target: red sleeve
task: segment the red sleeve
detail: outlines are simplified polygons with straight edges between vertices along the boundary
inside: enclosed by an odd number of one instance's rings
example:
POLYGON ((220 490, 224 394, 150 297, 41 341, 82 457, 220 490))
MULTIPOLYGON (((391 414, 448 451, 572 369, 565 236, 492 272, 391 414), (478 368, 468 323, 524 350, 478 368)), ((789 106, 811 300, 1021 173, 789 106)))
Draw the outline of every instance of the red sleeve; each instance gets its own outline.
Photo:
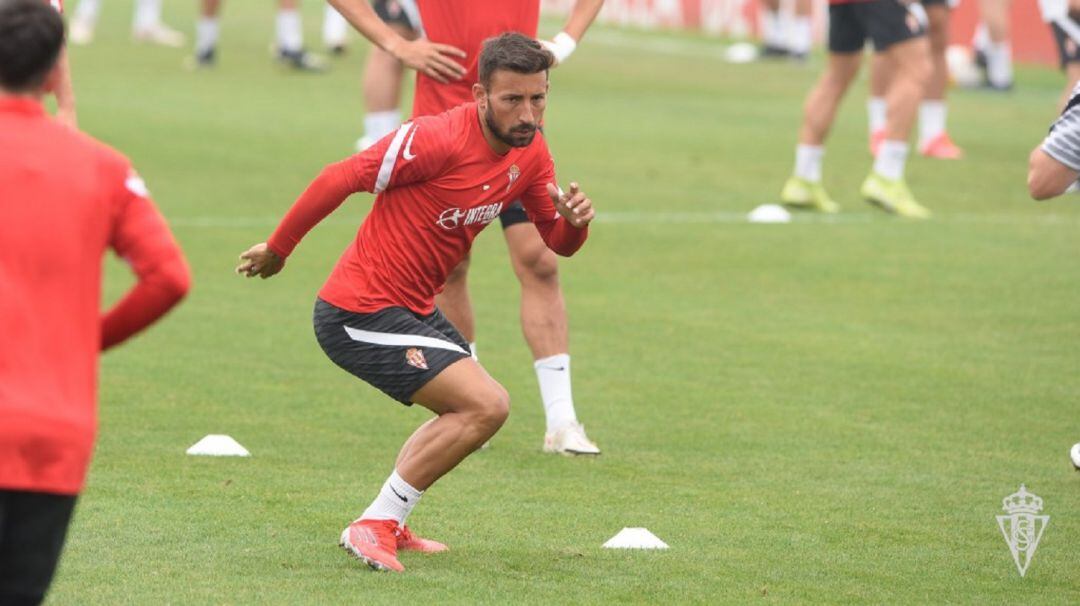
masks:
POLYGON ((102 350, 115 346, 151 324, 179 302, 189 290, 191 281, 190 271, 181 251, 165 221, 149 197, 142 180, 132 170, 125 181, 118 196, 118 203, 110 245, 116 253, 128 262, 137 278, 137 283, 102 317, 102 350))
POLYGON ((317 224, 340 206, 350 194, 365 191, 378 194, 385 190, 427 180, 437 176, 446 162, 451 144, 446 128, 438 128, 443 118, 434 117, 407 123, 366 150, 343 161, 327 166, 298 198, 267 242, 267 247, 281 258, 287 258, 306 234, 317 224))
POLYGON ((529 187, 521 198, 522 203, 530 220, 535 226, 548 247, 561 256, 571 256, 583 245, 588 236, 588 226, 579 229, 575 227, 558 214, 547 191, 547 184, 557 184, 553 161, 548 154, 546 168, 529 187))

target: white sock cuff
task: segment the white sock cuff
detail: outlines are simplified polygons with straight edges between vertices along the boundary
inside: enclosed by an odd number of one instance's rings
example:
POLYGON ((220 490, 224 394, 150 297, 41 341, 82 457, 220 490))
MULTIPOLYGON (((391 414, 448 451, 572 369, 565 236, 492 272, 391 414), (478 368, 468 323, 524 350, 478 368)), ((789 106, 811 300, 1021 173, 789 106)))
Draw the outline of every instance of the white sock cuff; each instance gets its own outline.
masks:
POLYGON ((562 353, 547 357, 538 359, 534 361, 534 368, 538 369, 550 367, 562 367, 569 368, 570 360, 570 355, 566 353, 562 353))
POLYGON ((423 495, 424 491, 418 490, 402 478, 395 469, 390 476, 387 481, 395 489, 411 500, 417 500, 423 495))

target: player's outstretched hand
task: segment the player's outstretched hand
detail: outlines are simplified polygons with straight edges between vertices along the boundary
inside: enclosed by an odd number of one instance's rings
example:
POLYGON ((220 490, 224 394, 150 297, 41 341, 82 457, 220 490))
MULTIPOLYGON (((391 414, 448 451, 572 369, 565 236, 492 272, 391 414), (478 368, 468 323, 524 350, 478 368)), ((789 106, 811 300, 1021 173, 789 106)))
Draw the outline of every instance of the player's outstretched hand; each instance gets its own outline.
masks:
POLYGON ((258 243, 239 256, 241 262, 236 268, 236 273, 250 278, 257 275, 264 279, 268 278, 280 272, 286 262, 267 247, 266 243, 258 243))
POLYGON ((547 184, 547 190, 557 211, 576 228, 583 228, 589 224, 595 216, 591 201, 580 189, 578 183, 572 181, 569 191, 563 192, 553 184, 547 184))
POLYGON ((419 71, 441 83, 446 83, 452 80, 460 80, 466 73, 467 69, 451 57, 466 58, 466 53, 460 49, 446 44, 435 43, 423 38, 410 41, 403 39, 387 51, 407 66, 419 71))

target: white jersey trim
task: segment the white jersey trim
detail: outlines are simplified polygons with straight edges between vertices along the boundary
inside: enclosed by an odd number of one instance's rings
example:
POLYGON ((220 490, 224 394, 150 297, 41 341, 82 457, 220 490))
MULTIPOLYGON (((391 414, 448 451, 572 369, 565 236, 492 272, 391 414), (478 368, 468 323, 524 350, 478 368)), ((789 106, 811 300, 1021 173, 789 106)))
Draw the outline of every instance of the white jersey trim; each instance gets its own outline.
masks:
POLYGON ((356 329, 345 326, 345 331, 352 340, 379 345, 404 347, 408 346, 423 347, 428 347, 453 351, 469 355, 463 348, 451 342, 427 336, 376 332, 356 329))
POLYGON ((384 156, 377 176, 373 193, 378 194, 385 190, 390 181, 394 167, 396 164, 398 154, 406 135, 412 126, 413 122, 407 122, 400 126, 390 144, 384 156))

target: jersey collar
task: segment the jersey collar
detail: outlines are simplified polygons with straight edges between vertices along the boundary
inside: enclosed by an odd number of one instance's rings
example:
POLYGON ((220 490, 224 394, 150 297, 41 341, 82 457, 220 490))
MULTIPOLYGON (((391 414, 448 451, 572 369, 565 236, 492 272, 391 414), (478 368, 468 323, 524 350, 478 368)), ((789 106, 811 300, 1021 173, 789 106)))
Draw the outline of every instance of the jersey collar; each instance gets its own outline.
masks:
POLYGON ((15 95, 2 95, 0 98, 0 112, 21 114, 33 116, 44 115, 45 111, 41 101, 31 97, 15 95))

